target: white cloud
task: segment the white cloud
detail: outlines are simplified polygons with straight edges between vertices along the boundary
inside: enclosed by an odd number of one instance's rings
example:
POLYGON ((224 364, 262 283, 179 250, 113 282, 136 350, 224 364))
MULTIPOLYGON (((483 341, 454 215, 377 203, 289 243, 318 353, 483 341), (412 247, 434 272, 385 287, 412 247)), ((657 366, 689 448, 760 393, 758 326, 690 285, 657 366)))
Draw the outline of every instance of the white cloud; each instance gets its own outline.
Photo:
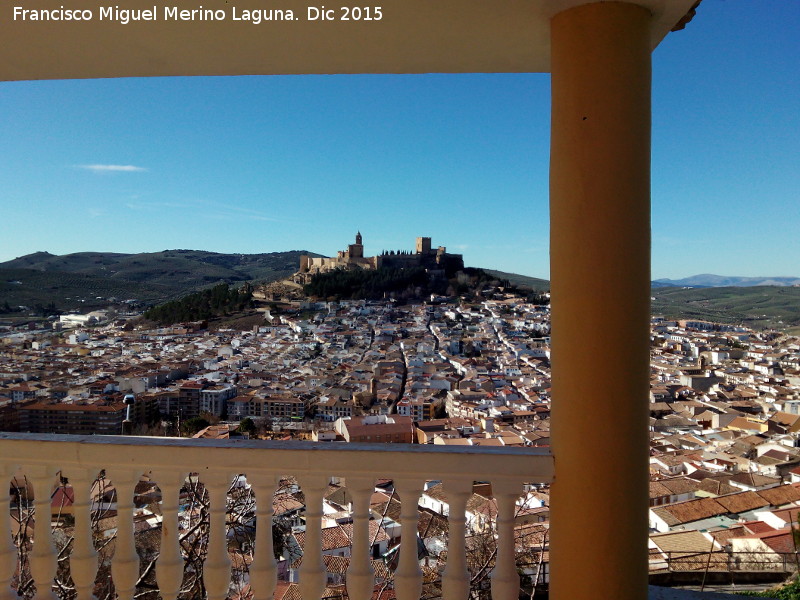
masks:
POLYGON ((87 165, 79 165, 77 167, 95 172, 138 172, 147 171, 147 169, 145 168, 132 165, 114 165, 92 164, 87 165))

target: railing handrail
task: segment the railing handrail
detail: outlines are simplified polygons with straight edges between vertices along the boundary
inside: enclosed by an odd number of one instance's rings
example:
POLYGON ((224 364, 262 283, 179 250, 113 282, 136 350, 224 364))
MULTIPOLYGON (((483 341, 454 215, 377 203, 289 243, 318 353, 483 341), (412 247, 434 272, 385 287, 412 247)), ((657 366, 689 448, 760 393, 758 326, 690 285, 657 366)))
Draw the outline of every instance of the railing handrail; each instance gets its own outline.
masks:
POLYGON ((734 558, 740 555, 756 555, 779 556, 783 557, 788 556, 800 556, 800 551, 796 552, 763 551, 749 550, 736 551, 721 549, 717 549, 712 551, 677 550, 669 551, 658 551, 662 554, 666 555, 671 558, 678 558, 707 557, 709 554, 714 555, 726 556, 734 558))
POLYGON ((0 437, 3 463, 15 462, 24 465, 58 465, 62 467, 100 462, 117 466, 143 464, 149 469, 174 466, 178 463, 228 471, 258 470, 331 474, 331 463, 341 459, 341 471, 399 477, 418 477, 421 472, 456 480, 485 478, 544 483, 553 481, 553 459, 548 448, 528 447, 439 446, 435 445, 252 440, 220 440, 133 436, 109 436, 17 433, 1 432, 0 437), (253 463, 253 450, 270 451, 269 464, 253 463), (147 447, 147 457, 143 455, 142 447, 147 447), (464 460, 453 460, 455 454, 464 460), (183 456, 177 461, 176 452, 183 456), (2 444, 3 440, 13 444, 2 444))
POLYGON ((681 566, 697 565, 696 569, 689 569, 699 571, 707 570, 714 571, 722 563, 718 560, 711 563, 711 557, 724 558, 725 570, 745 572, 752 571, 762 571, 766 569, 746 568, 754 565, 761 566, 783 566, 783 571, 790 572, 797 570, 800 562, 800 552, 787 552, 751 550, 734 551, 723 549, 716 549, 712 551, 675 550, 671 551, 659 551, 662 556, 650 556, 650 571, 661 571, 665 569, 669 571, 686 571, 687 569, 674 568, 673 564, 681 566), (658 567, 659 563, 666 567, 658 567))

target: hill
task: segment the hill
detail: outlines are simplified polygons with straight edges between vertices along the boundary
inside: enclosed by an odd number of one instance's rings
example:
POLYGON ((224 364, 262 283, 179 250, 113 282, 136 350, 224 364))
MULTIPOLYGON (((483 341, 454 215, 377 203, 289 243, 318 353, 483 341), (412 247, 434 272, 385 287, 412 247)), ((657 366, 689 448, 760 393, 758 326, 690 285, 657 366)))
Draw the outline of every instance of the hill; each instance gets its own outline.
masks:
POLYGON ((220 283, 234 284, 246 281, 271 281, 285 277, 297 271, 301 254, 318 255, 304 251, 294 251, 257 254, 226 254, 194 250, 166 250, 161 252, 132 254, 87 252, 58 256, 43 251, 0 263, 0 305, 7 301, 11 306, 29 306, 54 304, 60 310, 85 309, 107 305, 110 296, 120 300, 137 299, 147 303, 160 303, 220 283))
POLYGON ((783 329, 800 326, 800 287, 756 286, 758 287, 716 287, 687 289, 671 287, 653 288, 652 312, 670 318, 690 318, 735 324, 739 323, 756 329, 765 328, 783 329))
POLYGON ((0 305, 35 307, 51 305, 60 310, 81 309, 89 310, 109 305, 108 298, 115 298, 121 301, 136 299, 146 303, 156 302, 175 294, 175 288, 161 284, 150 284, 109 278, 83 273, 59 272, 47 272, 30 269, 9 268, 0 268, 0 305))
MULTIPOLYGON (((671 286, 667 279, 652 282, 652 314, 677 319, 698 319, 724 323, 740 324, 757 329, 768 328, 792 330, 800 327, 800 287, 790 287, 797 279, 789 277, 760 278, 724 277, 713 275, 700 275, 680 280, 679 287, 671 286), (724 281, 737 281, 722 288, 724 281), (758 285, 753 282, 770 282, 758 285), (681 286, 697 286, 690 289, 681 286)), ((508 279, 512 284, 529 286, 538 291, 549 290, 550 281, 487 269, 483 269, 496 278, 508 279)))
POLYGON ((512 284, 519 286, 526 286, 538 292, 548 291, 550 288, 550 282, 547 280, 511 273, 489 269, 481 269, 486 273, 498 279, 506 279, 512 284))
MULTIPOLYGON (((303 251, 294 251, 257 254, 226 254, 195 250, 167 250, 160 252, 135 254, 87 252, 58 256, 43 251, 0 264, 0 313, 7 303, 13 307, 23 305, 31 308, 52 306, 61 311, 76 309, 85 311, 108 306, 110 297, 120 301, 135 299, 147 305, 159 304, 220 283, 237 285, 246 281, 267 282, 284 278, 297 271, 300 254, 320 255, 303 251)), ((756 328, 800 328, 800 287, 773 286, 692 288, 659 286, 653 282, 653 313, 673 318, 694 318, 729 323, 740 323, 756 328)), ((540 291, 549 290, 549 281, 485 268, 489 276, 540 291)))
POLYGON ((145 281, 173 286, 204 286, 222 280, 231 282, 259 279, 272 279, 290 274, 297 270, 300 255, 309 253, 305 251, 278 252, 261 254, 225 254, 194 250, 166 250, 162 252, 131 254, 88 252, 59 256, 41 252, 25 256, 0 264, 0 269, 22 268, 46 272, 64 272, 88 274, 129 281, 145 281))
POLYGON ((752 277, 722 276, 711 274, 702 274, 676 280, 668 279, 659 279, 652 282, 654 287, 660 287, 664 286, 675 287, 685 286, 694 287, 744 287, 767 286, 789 286, 800 285, 800 278, 794 277, 752 277))

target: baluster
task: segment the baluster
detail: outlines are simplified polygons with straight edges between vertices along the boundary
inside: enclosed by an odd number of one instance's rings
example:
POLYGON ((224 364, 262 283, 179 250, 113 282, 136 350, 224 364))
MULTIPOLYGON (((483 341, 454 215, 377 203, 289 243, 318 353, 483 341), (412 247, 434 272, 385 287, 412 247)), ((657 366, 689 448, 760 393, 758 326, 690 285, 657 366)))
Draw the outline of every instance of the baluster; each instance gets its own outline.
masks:
POLYGON ((162 493, 162 530, 159 556, 155 568, 159 590, 163 600, 174 600, 180 591, 183 578, 184 562, 180 547, 179 536, 179 510, 180 490, 185 480, 186 474, 175 470, 162 469, 153 475, 162 493))
POLYGON ((231 476, 220 472, 212 472, 209 476, 211 480, 206 486, 209 492, 210 510, 210 519, 208 553, 204 566, 204 580, 208 595, 208 600, 225 600, 230 585, 231 561, 228 554, 227 541, 226 515, 227 509, 227 493, 230 488, 231 476))
POLYGON ((30 570, 37 589, 36 600, 56 600, 57 596, 52 589, 54 580, 57 570, 57 557, 53 542, 51 523, 51 500, 56 468, 49 466, 35 466, 28 469, 33 485, 35 504, 35 519, 33 547, 30 557, 30 570))
POLYGON ((135 546, 133 515, 134 507, 133 497, 136 485, 140 478, 140 470, 120 468, 107 473, 116 491, 117 517, 117 528, 114 553, 111 566, 112 578, 116 592, 120 600, 132 600, 135 590, 139 575, 139 559, 135 546))
POLYGON ((443 596, 449 600, 465 599, 468 595, 470 587, 470 575, 466 561, 465 539, 466 531, 466 506, 472 491, 472 481, 459 480, 445 482, 445 490, 449 505, 448 527, 449 535, 447 554, 447 561, 442 580, 443 596))
POLYGON ((273 497, 276 485, 275 476, 268 476, 263 482, 260 477, 253 485, 256 495, 257 519, 254 557, 250 570, 251 586, 255 600, 272 600, 277 580, 277 565, 274 554, 272 530, 274 510, 273 503, 273 497))
POLYGON ((519 595, 519 576, 516 569, 514 532, 514 526, 516 507, 516 501, 520 493, 520 487, 518 483, 506 480, 502 480, 498 482, 492 482, 493 492, 496 499, 498 508, 497 521, 497 531, 498 535, 496 565, 491 577, 492 599, 497 600, 516 600, 519 595))
POLYGON ((395 490, 399 493, 401 505, 401 543, 399 563, 394 575, 395 585, 395 592, 398 600, 419 600, 422 593, 423 575, 419 565, 419 559, 417 542, 419 513, 418 505, 422 481, 407 479, 396 479, 394 482, 395 490))
POLYGON ((3 464, 0 469, 0 505, 0 600, 16 600, 16 595, 11 589, 11 582, 16 563, 16 548, 12 540, 11 532, 9 529, 10 499, 8 491, 9 483, 15 469, 8 465, 3 464))
POLYGON ((299 586, 303 600, 317 600, 322 597, 325 587, 326 571, 322 558, 321 530, 323 511, 323 497, 327 482, 326 477, 316 476, 307 476, 300 481, 305 497, 305 515, 306 519, 305 536, 305 544, 302 564, 300 568, 300 581, 299 586))
POLYGON ((91 488, 96 472, 88 469, 78 467, 72 472, 68 474, 73 491, 74 537, 72 552, 70 556, 70 573, 76 588, 78 600, 91 600, 93 588, 97 573, 97 554, 93 545, 91 525, 91 488))
POLYGON ((347 477, 345 486, 353 498, 353 534, 350 566, 347 571, 347 577, 346 586, 349 598, 353 600, 369 600, 372 596, 374 585, 374 573, 370 561, 370 535, 369 528, 370 514, 369 509, 370 501, 374 488, 374 480, 370 478, 354 478, 347 477))

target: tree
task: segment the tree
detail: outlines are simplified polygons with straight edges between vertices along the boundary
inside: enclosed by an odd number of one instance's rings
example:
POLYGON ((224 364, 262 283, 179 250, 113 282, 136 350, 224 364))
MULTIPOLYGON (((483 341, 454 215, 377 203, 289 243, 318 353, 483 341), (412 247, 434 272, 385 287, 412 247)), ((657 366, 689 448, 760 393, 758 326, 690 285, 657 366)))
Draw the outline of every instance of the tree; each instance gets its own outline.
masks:
MULTIPOLYGON (((498 535, 497 522, 497 503, 494 498, 473 492, 467 507, 473 516, 468 516, 465 539, 467 567, 470 574, 469 589, 469 600, 490 600, 491 576, 496 564, 498 535)), ((517 572, 521 574, 519 596, 532 598, 537 588, 541 589, 545 579, 543 561, 548 542, 548 529, 545 524, 531 523, 527 525, 515 525, 514 530, 515 563, 517 572)), ((530 494, 525 497, 525 501, 515 506, 515 522, 526 508, 531 508, 534 496, 530 494)), ((433 557, 440 578, 447 561, 447 550, 433 557)), ((445 546, 449 549, 449 525, 445 522, 440 525, 442 532, 439 536, 444 538, 445 546)), ((436 518, 443 520, 445 518, 437 514, 429 520, 433 524, 436 518)), ((426 532, 421 537, 426 538, 426 532)))
POLYGON ((205 417, 195 417, 184 421, 181 425, 181 432, 186 435, 191 436, 211 425, 211 424, 205 417))
POLYGON ((174 300, 147 310, 144 314, 145 318, 163 325, 179 322, 200 321, 241 311, 252 306, 253 286, 246 285, 241 289, 230 288, 227 284, 223 283, 208 289, 188 295, 178 300, 174 300))
POLYGON ((264 436, 273 432, 273 421, 271 417, 267 416, 263 416, 255 420, 254 424, 255 423, 257 430, 259 436, 264 436))
POLYGON ((247 417, 240 422, 238 429, 239 432, 250 434, 248 435, 252 436, 257 433, 258 429, 254 421, 249 417, 247 417))
MULTIPOLYGON (((98 556, 98 566, 93 593, 97 600, 113 600, 116 595, 111 577, 111 562, 116 534, 107 535, 109 524, 117 521, 110 507, 115 500, 115 491, 101 469, 91 486, 92 505, 90 515, 90 526, 92 534, 92 544, 98 556)), ((32 538, 35 533, 37 520, 31 484, 26 477, 12 479, 11 498, 13 537, 18 554, 19 568, 12 584, 18 595, 26 600, 32 600, 36 591, 31 573, 29 556, 32 549, 32 538)), ((66 513, 67 502, 72 494, 68 478, 58 473, 58 485, 54 487, 53 498, 61 498, 61 503, 53 508, 52 520, 54 524, 53 543, 57 554, 58 568, 53 584, 54 590, 62 600, 75 600, 76 591, 70 577, 69 560, 74 541, 74 518, 66 513)), ((142 581, 149 576, 153 589, 157 592, 151 566, 144 568, 142 581)), ((158 551, 150 553, 150 562, 154 563, 158 551)), ((49 526, 51 518, 37 519, 49 526)), ((155 596, 141 600, 157 600, 155 596)))

